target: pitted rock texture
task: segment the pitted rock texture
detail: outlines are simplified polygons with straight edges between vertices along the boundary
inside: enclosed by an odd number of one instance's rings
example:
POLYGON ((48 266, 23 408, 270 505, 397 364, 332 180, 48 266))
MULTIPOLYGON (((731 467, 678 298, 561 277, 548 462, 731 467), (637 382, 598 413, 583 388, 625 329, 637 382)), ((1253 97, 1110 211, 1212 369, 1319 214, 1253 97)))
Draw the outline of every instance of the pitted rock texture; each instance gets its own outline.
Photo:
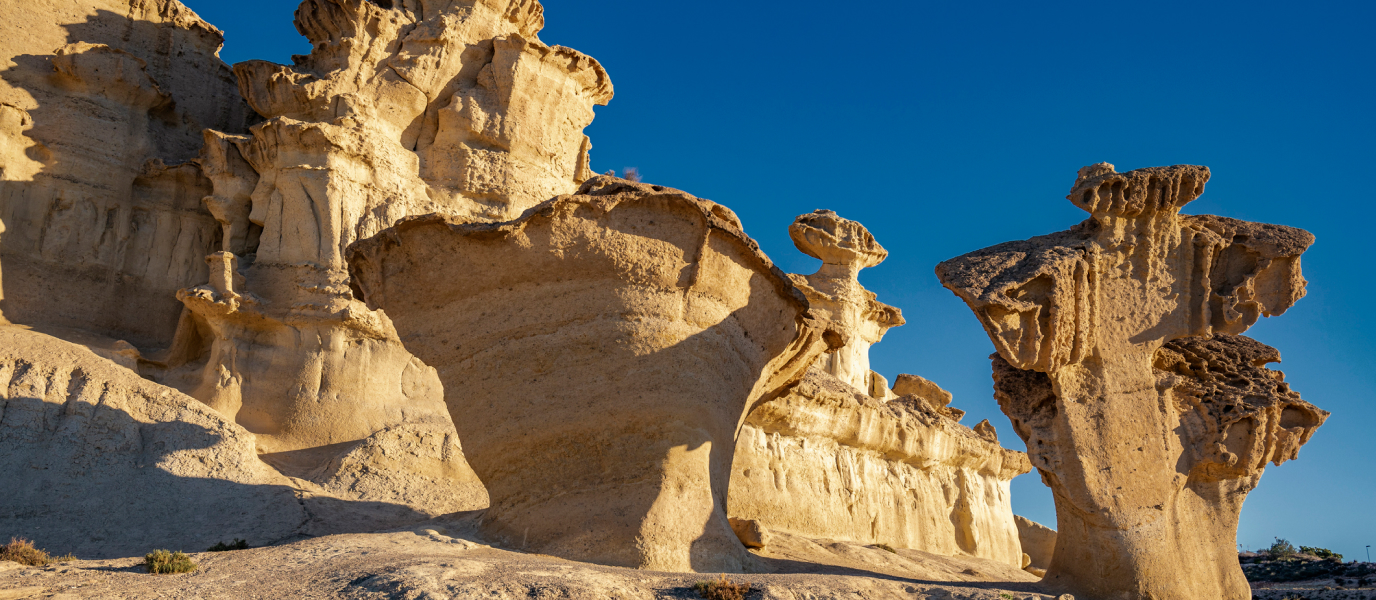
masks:
POLYGON ((1011 508, 1010 480, 1032 469, 1024 453, 1004 449, 910 395, 883 403, 814 366, 789 394, 754 408, 741 432, 732 469, 728 511, 732 517, 755 520, 768 528, 804 536, 915 549, 948 556, 968 556, 993 559, 1020 569, 1022 553, 1011 508))
POLYGON ((674 571, 741 571, 747 554, 728 523, 724 505, 736 435, 749 406, 770 400, 798 378, 816 357, 839 342, 808 315, 804 297, 744 233, 730 209, 676 190, 600 176, 587 181, 577 195, 556 197, 509 224, 463 224, 439 215, 408 220, 350 249, 352 284, 371 307, 386 309, 409 349, 438 368, 449 407, 471 465, 488 487, 492 504, 484 524, 486 534, 516 548, 590 562, 674 571))
POLYGON ((6 0, 0 27, 0 264, 0 311, 13 323, 83 329, 130 342, 147 353, 168 347, 183 306, 175 298, 176 290, 205 281, 207 267, 201 258, 219 246, 215 218, 200 204, 211 185, 188 161, 196 158, 204 128, 243 133, 253 112, 239 96, 231 69, 217 58, 222 33, 175 0, 6 0))
MULTIPOLYGON (((1057 544, 1045 582, 1052 588, 1092 597, 1151 598, 1248 598, 1251 594, 1236 559, 1235 534, 1240 503, 1261 474, 1262 457, 1288 459, 1323 420, 1317 409, 1292 409, 1284 427, 1268 429, 1257 418, 1240 420, 1237 432, 1220 437, 1209 424, 1208 409, 1186 410, 1190 394, 1213 398, 1218 378, 1183 384, 1199 392, 1174 392, 1176 380, 1159 380, 1153 367, 1175 339, 1242 333, 1261 316, 1280 315, 1305 294, 1299 257, 1314 241, 1305 230, 1209 216, 1180 216, 1179 209, 1202 194, 1211 172, 1203 166, 1174 166, 1119 173, 1106 163, 1083 168, 1068 198, 1092 217, 1068 231, 988 248, 939 264, 936 275, 977 314, 999 353, 993 358, 997 395, 1045 482, 1053 489, 1058 511, 1057 544), (1217 447, 1225 438, 1277 452, 1217 447)), ((1260 359, 1255 348, 1222 353, 1208 373, 1242 369, 1260 359)), ((1289 403, 1288 389, 1257 387, 1265 402, 1289 403)), ((1198 374, 1200 356, 1177 360, 1198 374)))

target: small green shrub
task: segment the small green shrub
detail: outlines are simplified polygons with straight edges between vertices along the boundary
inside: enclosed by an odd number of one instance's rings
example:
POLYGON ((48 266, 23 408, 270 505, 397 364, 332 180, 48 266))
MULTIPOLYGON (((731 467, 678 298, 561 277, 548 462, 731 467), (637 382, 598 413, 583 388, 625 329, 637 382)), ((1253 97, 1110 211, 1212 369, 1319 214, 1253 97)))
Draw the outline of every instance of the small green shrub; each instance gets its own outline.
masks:
POLYGON ((882 544, 875 544, 874 547, 884 550, 891 553, 897 553, 895 549, 889 545, 880 543, 882 544))
POLYGON ((196 571, 198 567, 187 555, 180 551, 172 552, 165 550, 156 550, 145 556, 145 566, 150 574, 165 574, 188 573, 196 571))
POLYGON ((8 544, 0 547, 0 560, 9 561, 30 566, 47 566, 52 560, 48 553, 35 547, 32 541, 13 537, 8 544))
POLYGON ((238 550, 244 550, 249 548, 247 541, 242 539, 236 539, 230 544, 225 544, 224 542, 220 542, 213 546, 207 549, 207 552, 220 552, 238 550))
POLYGON ((1276 541, 1265 551, 1273 561, 1290 557, 1296 554, 1296 548, 1287 540, 1276 538, 1276 541))
POLYGON ((747 583, 735 583, 726 578, 725 574, 721 574, 718 581, 705 581, 696 583, 693 588, 703 600, 744 600, 751 591, 751 586, 747 583))

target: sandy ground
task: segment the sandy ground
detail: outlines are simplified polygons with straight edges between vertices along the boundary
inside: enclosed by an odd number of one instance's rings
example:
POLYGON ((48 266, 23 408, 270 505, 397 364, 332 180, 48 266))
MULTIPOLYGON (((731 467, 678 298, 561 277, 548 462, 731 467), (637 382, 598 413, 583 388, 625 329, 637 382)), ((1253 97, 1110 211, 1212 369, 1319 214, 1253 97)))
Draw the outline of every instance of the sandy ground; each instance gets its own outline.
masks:
MULTIPOLYGON (((714 574, 663 573, 594 565, 497 548, 481 543, 468 516, 435 519, 418 528, 381 533, 332 535, 279 546, 227 552, 191 554, 201 569, 185 575, 147 575, 139 558, 76 561, 40 569, 0 561, 0 600, 97 598, 254 599, 540 599, 693 599, 693 583, 716 578, 714 574)), ((912 550, 888 551, 870 546, 777 534, 770 546, 756 552, 755 574, 728 575, 734 581, 752 584, 750 599, 809 600, 815 599, 1052 600, 1057 596, 1037 592, 1036 577, 1007 565, 983 559, 945 557, 912 550)))

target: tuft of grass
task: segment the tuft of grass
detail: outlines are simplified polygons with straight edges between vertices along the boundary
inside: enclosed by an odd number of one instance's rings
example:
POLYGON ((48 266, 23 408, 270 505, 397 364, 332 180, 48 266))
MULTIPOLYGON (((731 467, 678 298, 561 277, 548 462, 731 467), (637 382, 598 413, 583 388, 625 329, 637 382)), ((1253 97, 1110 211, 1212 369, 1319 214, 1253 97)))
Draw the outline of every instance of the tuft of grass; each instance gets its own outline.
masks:
POLYGON ((8 544, 0 547, 0 560, 14 562, 25 565, 41 567, 75 560, 74 556, 70 554, 56 557, 50 556, 46 551, 36 548, 32 541, 20 538, 12 538, 8 544))
POLYGON ((220 542, 213 546, 207 549, 207 552, 219 552, 250 549, 246 540, 240 539, 236 539, 230 544, 220 542))
POLYGON ((721 574, 719 580, 698 582, 692 587, 703 600, 744 600, 752 590, 751 586, 747 583, 735 583, 726 578, 726 574, 721 574))
POLYGON ((882 544, 874 544, 874 547, 893 553, 897 554, 895 549, 889 545, 880 543, 882 544))
POLYGON ((186 554, 180 551, 170 552, 166 550, 155 550, 145 556, 145 566, 150 574, 167 574, 188 573, 196 571, 198 567, 186 554))

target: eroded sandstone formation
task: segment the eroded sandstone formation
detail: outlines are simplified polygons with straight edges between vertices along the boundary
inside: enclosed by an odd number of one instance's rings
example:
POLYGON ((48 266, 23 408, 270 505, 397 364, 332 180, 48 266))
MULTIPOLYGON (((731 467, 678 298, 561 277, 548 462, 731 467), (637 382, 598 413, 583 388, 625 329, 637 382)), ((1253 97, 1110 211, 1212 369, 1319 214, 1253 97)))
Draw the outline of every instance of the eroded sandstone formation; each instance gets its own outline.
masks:
POLYGON ((492 503, 483 524, 487 535, 524 550, 597 563, 676 571, 740 571, 747 554, 728 523, 725 504, 735 438, 748 407, 771 399, 796 380, 818 355, 840 342, 809 316, 805 298, 744 233, 729 208, 674 190, 599 176, 584 184, 577 195, 557 197, 509 223, 467 225, 443 214, 407 220, 350 248, 352 283, 371 307, 385 309, 411 351, 439 369, 448 405, 472 465, 488 487, 492 503))
POLYGON ((593 118, 593 105, 607 103, 613 90, 598 62, 567 48, 545 46, 536 36, 543 25, 542 9, 536 0, 405 1, 381 3, 358 0, 305 0, 296 11, 296 28, 313 43, 312 52, 289 67, 255 60, 234 66, 244 98, 265 120, 244 136, 207 131, 199 164, 214 188, 204 201, 221 227, 222 248, 210 258, 210 283, 179 293, 189 311, 167 360, 164 380, 209 403, 258 434, 265 450, 287 452, 358 440, 393 425, 429 423, 435 435, 451 428, 434 371, 406 352, 386 316, 366 308, 350 294, 343 249, 413 214, 444 213, 461 220, 505 220, 554 195, 570 193, 589 176, 585 127, 593 118))
POLYGON ((754 408, 740 434, 732 474, 729 509, 731 516, 759 521, 768 528, 816 538, 883 544, 952 556, 973 556, 997 560, 1020 568, 1022 555, 1012 514, 1009 481, 1032 469, 1025 454, 1002 448, 911 395, 884 403, 814 367, 789 394, 754 408))
POLYGON ((396 527, 454 511, 455 504, 484 505, 483 488, 474 474, 441 470, 452 465, 466 465, 460 448, 451 440, 448 447, 405 431, 383 431, 360 447, 334 450, 344 454, 331 468, 306 480, 286 477, 258 459, 255 436, 197 400, 147 380, 82 346, 16 326, 0 326, 0 482, 0 533, 40 540, 54 553, 75 553, 84 558, 136 556, 160 546, 199 551, 219 542, 243 539, 256 546, 313 536, 396 527), (434 467, 429 474, 417 470, 424 458, 434 467), (431 481, 405 481, 430 475, 431 481), (416 495, 440 492, 444 497, 416 495))
POLYGON ((882 399, 886 398, 889 389, 886 381, 870 369, 869 348, 879 342, 889 328, 902 325, 904 321, 898 309, 877 301, 875 294, 863 288, 857 280, 860 270, 880 264, 889 254, 860 223, 842 218, 833 211, 819 210, 798 217, 789 229, 790 237, 801 252, 824 261, 818 271, 811 275, 789 274, 792 280, 805 295, 818 316, 831 321, 848 334, 845 345, 839 350, 823 357, 818 365, 821 369, 853 387, 882 399))
POLYGON ((1256 485, 1265 463, 1291 459, 1327 415, 1293 395, 1279 375, 1260 366, 1279 357, 1270 349, 1238 336, 1263 315, 1279 315, 1305 294, 1299 256, 1314 242, 1303 230, 1210 216, 1181 216, 1179 210, 1202 193, 1211 173, 1205 167, 1181 166, 1117 173, 1110 164, 1083 168, 1068 198, 1092 217, 1067 232, 999 245, 942 263, 936 269, 941 281, 975 311, 998 351, 993 361, 999 403, 1027 444, 1030 458, 1054 493, 1059 517, 1056 548, 1045 582, 1051 587, 1090 597, 1139 598, 1250 598, 1250 592, 1236 559, 1235 531, 1242 498, 1256 485))
POLYGON ((1051 562, 1054 553, 1057 534, 1055 530, 1021 516, 1015 515, 1014 519, 1018 530, 1020 542, 1023 551, 1029 558, 1029 566, 1044 575, 1051 562))
MULTIPOLYGON (((222 34, 174 1, 95 0, 28 4, 0 26, 5 69, 0 87, 0 317, 76 342, 136 372, 193 396, 254 433, 254 448, 296 481, 351 499, 396 502, 417 514, 481 508, 487 496, 462 458, 435 371, 405 351, 385 316, 352 299, 342 259, 343 247, 408 215, 443 210, 472 218, 509 216, 554 193, 572 191, 585 171, 587 142, 580 129, 592 119, 592 105, 610 98, 610 85, 596 61, 534 40, 542 21, 538 2, 434 3, 304 2, 297 13, 298 28, 313 42, 313 52, 288 68, 253 61, 232 71, 217 56, 222 34), (462 173, 466 181, 519 176, 504 195, 463 194, 470 188, 421 180, 425 158, 443 152, 478 151, 462 173), (390 473, 368 472, 385 447, 390 473), (421 142, 406 131, 436 138, 421 142)), ((445 156, 431 162, 458 169, 459 161, 445 156)))
POLYGON ((176 290, 206 281, 205 255, 219 246, 219 232, 213 217, 200 203, 212 186, 189 161, 197 156, 203 128, 243 133, 252 112, 239 96, 232 72, 217 56, 222 34, 175 0, 84 0, 80 2, 6 0, 0 27, 0 264, 0 311, 11 321, 33 325, 83 329, 126 341, 150 353, 168 346, 183 308, 176 298, 176 290))
POLYGON ((840 349, 821 358, 789 393, 753 408, 742 428, 733 462, 728 510, 731 516, 758 523, 767 528, 815 538, 875 543, 942 554, 991 558, 1020 568, 1022 556, 1010 506, 1009 480, 1030 470, 1025 454, 1000 448, 997 441, 958 423, 963 412, 950 408, 951 395, 930 381, 915 375, 900 375, 893 390, 870 368, 869 351, 887 329, 904 323, 900 310, 879 302, 857 279, 860 270, 880 263, 888 255, 866 228, 829 210, 798 216, 789 232, 800 251, 824 261, 817 274, 789 276, 807 297, 814 314, 829 320, 847 339, 840 349))

